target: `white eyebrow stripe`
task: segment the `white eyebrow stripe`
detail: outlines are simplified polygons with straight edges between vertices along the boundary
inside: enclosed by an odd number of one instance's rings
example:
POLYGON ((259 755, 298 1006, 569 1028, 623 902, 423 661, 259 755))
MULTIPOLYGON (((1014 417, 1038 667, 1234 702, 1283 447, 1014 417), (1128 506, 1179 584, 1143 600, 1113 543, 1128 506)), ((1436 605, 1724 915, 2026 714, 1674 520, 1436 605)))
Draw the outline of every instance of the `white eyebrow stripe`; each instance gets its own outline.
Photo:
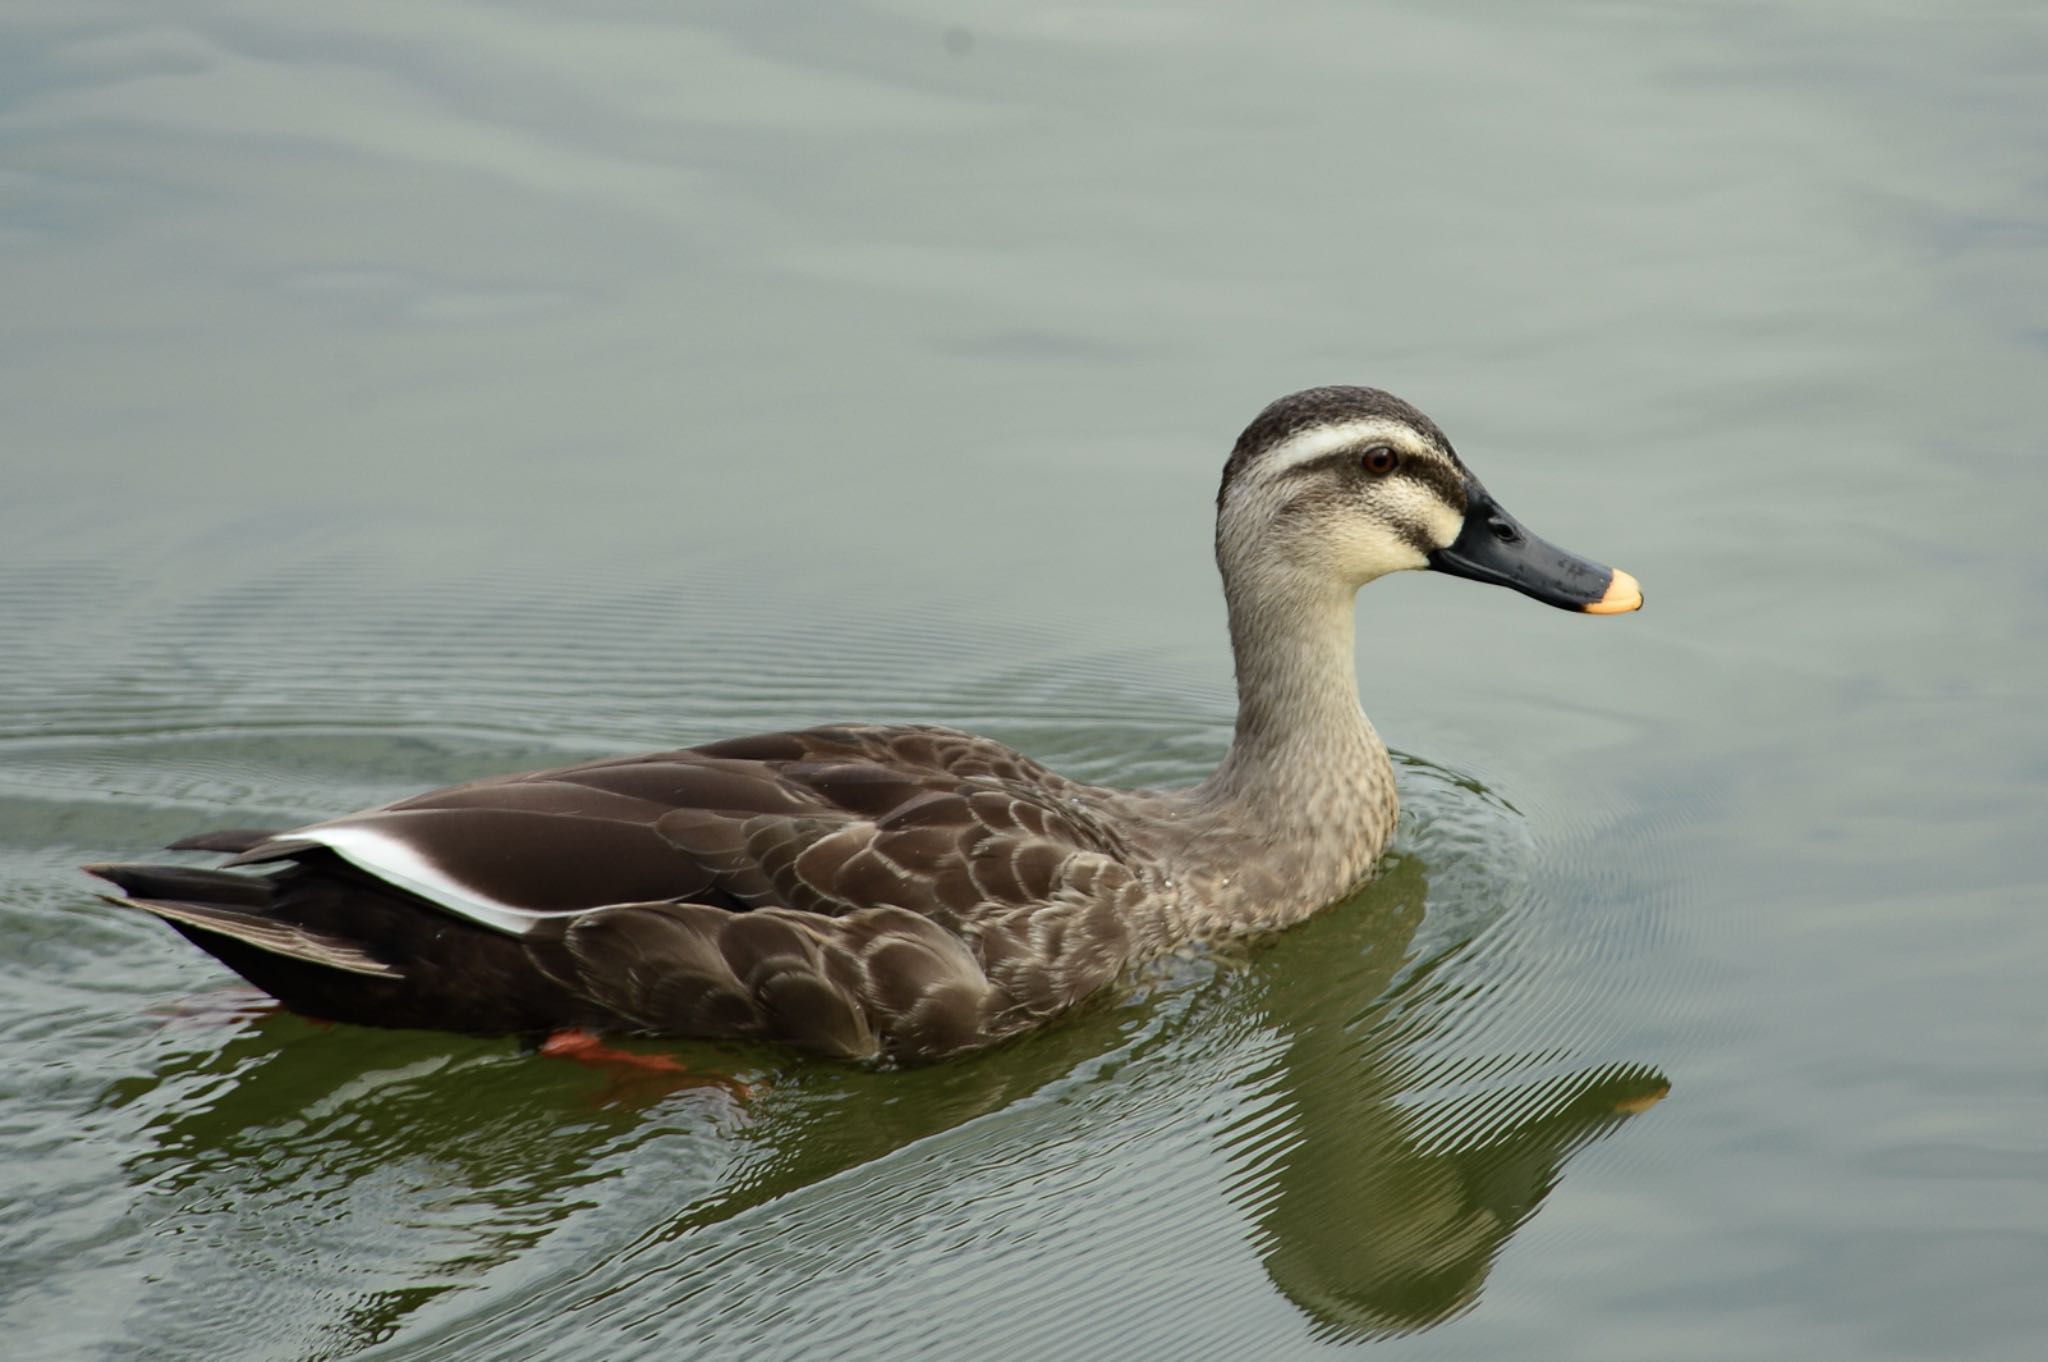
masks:
POLYGON ((1351 446, 1376 440, 1407 451, 1415 446, 1415 431, 1407 423, 1379 418, 1365 418, 1337 424, 1312 427, 1289 437, 1256 461, 1271 474, 1277 475, 1351 446))

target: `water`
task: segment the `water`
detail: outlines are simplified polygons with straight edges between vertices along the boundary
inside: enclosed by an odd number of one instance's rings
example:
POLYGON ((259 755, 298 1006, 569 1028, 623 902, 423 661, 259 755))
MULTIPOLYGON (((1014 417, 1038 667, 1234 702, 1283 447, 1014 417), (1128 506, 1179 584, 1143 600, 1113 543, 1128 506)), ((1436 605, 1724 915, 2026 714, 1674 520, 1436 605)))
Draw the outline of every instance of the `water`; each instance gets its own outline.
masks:
POLYGON ((1203 1356, 2033 1358, 2048 1322, 2048 1046, 2042 537, 2048 346, 2048 20, 2021 4, 1302 4, 1256 15, 1227 7, 474 5, 17 4, 0 21, 0 941, 0 1321, 22 1357, 1203 1356), (1056 1029, 967 1062, 901 1074, 806 1065, 767 1050, 677 1048, 754 1091, 637 1086, 493 1041, 324 1028, 251 1009, 218 968, 152 922, 104 908, 74 868, 216 825, 301 821, 494 771, 835 718, 929 719, 981 729, 1085 778, 1165 784, 1199 776, 1227 739, 1232 697, 1207 534, 1215 476, 1232 435, 1270 396, 1330 380, 1379 383, 1419 403, 1531 528, 1643 579, 1642 615, 1590 621, 1445 578, 1376 584, 1359 605, 1366 705, 1403 760, 1404 832, 1387 874, 1356 901, 1270 944, 1164 963, 1056 1029))

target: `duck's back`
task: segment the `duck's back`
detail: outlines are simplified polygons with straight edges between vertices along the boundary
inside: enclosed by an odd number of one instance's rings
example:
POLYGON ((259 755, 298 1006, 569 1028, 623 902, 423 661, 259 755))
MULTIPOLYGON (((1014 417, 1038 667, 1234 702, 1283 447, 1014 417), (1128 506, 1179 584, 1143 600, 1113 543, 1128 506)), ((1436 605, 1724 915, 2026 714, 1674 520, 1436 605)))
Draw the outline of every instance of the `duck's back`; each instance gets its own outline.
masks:
POLYGON ((1148 893, 1122 840, 1073 785, 1002 745, 951 730, 925 727, 836 727, 781 733, 474 782, 290 832, 213 834, 180 845, 235 853, 228 866, 279 863, 263 877, 163 866, 100 867, 132 897, 293 1009, 338 1020, 504 1034, 578 1027, 706 1037, 761 1037, 844 1057, 932 1058, 976 1047, 1057 1012, 1115 976, 1130 953, 1128 923, 1148 893))

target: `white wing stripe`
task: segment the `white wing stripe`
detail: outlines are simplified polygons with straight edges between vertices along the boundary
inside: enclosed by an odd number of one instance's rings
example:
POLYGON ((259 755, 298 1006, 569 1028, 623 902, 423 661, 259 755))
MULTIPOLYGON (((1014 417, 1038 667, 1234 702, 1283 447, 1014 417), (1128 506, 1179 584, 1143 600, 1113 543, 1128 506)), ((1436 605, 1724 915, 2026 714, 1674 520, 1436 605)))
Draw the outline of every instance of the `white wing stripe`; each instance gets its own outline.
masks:
POLYGON ((293 830, 291 840, 322 844, 358 868, 468 920, 508 935, 523 936, 544 919, 577 916, 590 909, 544 911, 519 908, 487 898, 455 880, 406 843, 379 830, 358 825, 343 825, 293 830))

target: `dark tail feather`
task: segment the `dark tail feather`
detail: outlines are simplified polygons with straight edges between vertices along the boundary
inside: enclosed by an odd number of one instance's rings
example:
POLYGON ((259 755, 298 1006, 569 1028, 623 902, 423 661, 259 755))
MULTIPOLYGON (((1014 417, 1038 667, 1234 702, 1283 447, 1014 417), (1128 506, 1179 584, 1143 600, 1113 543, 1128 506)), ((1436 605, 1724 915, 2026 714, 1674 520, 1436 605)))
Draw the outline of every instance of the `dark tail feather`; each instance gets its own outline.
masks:
POLYGON ((129 897, 186 902, 229 909, 261 910, 269 905, 273 885, 264 878, 193 867, 145 864, 96 864, 83 867, 86 872, 116 884, 129 897))
POLYGON ((86 870, 119 886, 128 897, 107 900, 118 905, 134 907, 164 919, 208 951, 221 957, 240 972, 248 972, 217 948, 216 939, 222 937, 269 954, 361 975, 388 978, 402 978, 402 971, 378 959, 346 939, 265 915, 272 886, 267 879, 209 870, 157 865, 94 865, 86 870))
POLYGON ((201 851, 234 854, 245 852, 277 835, 276 830, 235 828, 211 831, 180 839, 169 844, 167 849, 179 851, 201 851))

